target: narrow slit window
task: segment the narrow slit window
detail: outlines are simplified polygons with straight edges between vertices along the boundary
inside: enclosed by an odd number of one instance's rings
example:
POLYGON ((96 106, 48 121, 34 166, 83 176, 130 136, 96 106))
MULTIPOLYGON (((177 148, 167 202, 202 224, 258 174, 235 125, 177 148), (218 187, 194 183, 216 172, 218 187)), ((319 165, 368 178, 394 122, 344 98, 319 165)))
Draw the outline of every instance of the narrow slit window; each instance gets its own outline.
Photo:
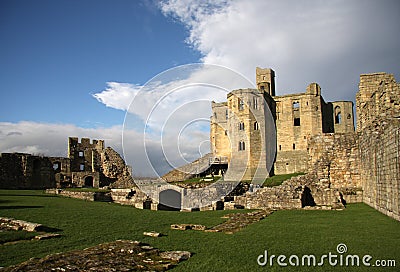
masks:
POLYGON ((259 126, 258 122, 255 122, 254 125, 254 130, 259 130, 259 126))
POLYGON ((239 148, 238 146, 239 151, 244 151, 245 149, 245 142, 244 141, 240 141, 239 144, 239 148))

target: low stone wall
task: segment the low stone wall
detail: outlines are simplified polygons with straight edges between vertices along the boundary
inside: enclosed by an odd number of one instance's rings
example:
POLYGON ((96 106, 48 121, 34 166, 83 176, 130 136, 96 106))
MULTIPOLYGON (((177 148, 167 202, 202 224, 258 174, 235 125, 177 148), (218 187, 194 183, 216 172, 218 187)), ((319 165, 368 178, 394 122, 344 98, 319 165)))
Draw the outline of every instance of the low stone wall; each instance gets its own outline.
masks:
POLYGON ((94 201, 111 202, 112 200, 110 193, 104 192, 89 192, 77 191, 73 191, 58 189, 47 189, 45 192, 49 194, 54 194, 61 195, 67 197, 81 199, 87 201, 94 201))
POLYGON ((148 198, 146 194, 145 194, 138 189, 111 189, 111 197, 113 202, 116 203, 123 205, 128 205, 136 207, 134 208, 143 209, 155 209, 153 204, 153 208, 152 207, 152 203, 151 199, 148 198))
POLYGON ((267 187, 259 189, 255 193, 248 192, 243 196, 236 196, 234 199, 234 204, 242 206, 249 209, 296 209, 303 208, 307 206, 329 206, 333 208, 343 207, 343 204, 352 203, 358 203, 363 201, 363 193, 361 188, 330 188, 328 183, 323 180, 319 180, 315 174, 306 174, 306 175, 294 177, 289 180, 285 181, 282 185, 273 187, 267 187))

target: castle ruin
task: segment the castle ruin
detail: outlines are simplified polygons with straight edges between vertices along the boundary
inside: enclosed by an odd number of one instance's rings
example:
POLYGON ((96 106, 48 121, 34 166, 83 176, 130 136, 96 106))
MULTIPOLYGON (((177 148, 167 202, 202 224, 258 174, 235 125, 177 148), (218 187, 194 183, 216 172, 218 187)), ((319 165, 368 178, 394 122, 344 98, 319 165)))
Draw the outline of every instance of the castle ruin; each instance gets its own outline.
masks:
POLYGON ((312 83, 307 87, 306 92, 280 96, 275 96, 275 72, 271 69, 264 69, 256 67, 256 74, 257 89, 246 89, 234 90, 227 95, 227 102, 218 103, 212 102, 212 115, 210 123, 210 131, 211 151, 214 156, 226 158, 230 162, 234 158, 235 169, 238 164, 247 162, 246 172, 242 178, 244 180, 264 179, 271 174, 285 174, 299 172, 307 172, 308 155, 307 150, 307 141, 311 136, 323 133, 345 133, 354 131, 353 102, 347 101, 325 102, 321 94, 321 87, 316 83, 312 83), (271 168, 268 172, 265 160, 269 162, 271 168), (261 173, 260 168, 264 169, 269 173, 261 173), (261 177, 255 176, 257 168, 261 177), (275 156, 276 148, 276 158, 268 158, 268 156, 275 156), (275 136, 277 143, 273 142, 275 136), (274 132, 276 128, 276 136, 274 132))
POLYGON ((106 186, 127 188, 135 186, 129 168, 124 161, 116 151, 109 147, 105 148, 103 140, 91 140, 87 138, 82 138, 80 142, 78 138, 74 137, 68 137, 68 157, 53 157, 39 156, 21 153, 2 153, 0 156, 0 188, 32 189, 76 187, 93 187, 97 188, 106 186))

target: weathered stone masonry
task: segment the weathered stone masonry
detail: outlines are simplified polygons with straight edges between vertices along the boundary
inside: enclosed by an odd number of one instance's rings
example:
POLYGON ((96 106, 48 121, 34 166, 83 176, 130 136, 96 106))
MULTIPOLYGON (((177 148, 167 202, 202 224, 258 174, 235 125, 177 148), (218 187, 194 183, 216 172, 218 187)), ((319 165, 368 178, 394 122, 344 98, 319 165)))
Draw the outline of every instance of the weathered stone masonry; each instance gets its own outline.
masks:
POLYGON ((393 75, 384 73, 375 73, 373 74, 365 74, 360 76, 359 91, 356 98, 357 110, 357 129, 359 137, 360 164, 362 185, 364 192, 364 202, 378 210, 400 221, 400 163, 399 159, 400 149, 400 86, 395 80, 393 75))
POLYGON ((364 202, 381 212, 400 221, 400 163, 399 159, 400 149, 400 89, 393 76, 385 73, 361 74, 359 89, 356 97, 357 111, 357 132, 349 133, 323 133, 307 137, 307 147, 308 169, 306 175, 293 178, 274 188, 263 188, 253 193, 248 193, 244 196, 236 197, 235 202, 248 208, 299 208, 311 205, 320 205, 337 206, 338 202, 345 203, 364 202))
POLYGON ((80 142, 78 138, 74 137, 69 137, 68 142, 68 157, 49 157, 18 153, 2 153, 0 156, 0 188, 31 189, 37 189, 59 187, 102 187, 106 186, 122 188, 130 188, 135 186, 131 173, 130 167, 126 165, 124 161, 118 153, 110 147, 104 148, 104 141, 100 140, 91 140, 87 138, 82 138, 80 142))

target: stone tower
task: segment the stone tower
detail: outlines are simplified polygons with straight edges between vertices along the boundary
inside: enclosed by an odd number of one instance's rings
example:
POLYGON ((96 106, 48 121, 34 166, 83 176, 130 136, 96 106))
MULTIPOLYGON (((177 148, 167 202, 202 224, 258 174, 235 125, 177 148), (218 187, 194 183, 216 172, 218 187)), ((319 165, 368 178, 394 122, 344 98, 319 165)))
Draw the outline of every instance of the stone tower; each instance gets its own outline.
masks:
POLYGON ((77 137, 69 137, 68 142, 68 157, 71 161, 71 171, 74 172, 87 171, 94 172, 99 170, 98 167, 100 160, 99 154, 104 150, 104 140, 93 140, 91 144, 90 139, 86 138, 82 138, 80 143, 77 137))
POLYGON ((230 143, 231 150, 231 154, 228 171, 224 180, 244 180, 263 181, 269 176, 271 168, 275 155, 275 144, 274 101, 268 92, 262 92, 252 89, 240 89, 230 92, 227 96, 227 106, 228 110, 226 126, 226 133, 230 143))
POLYGON ((273 70, 269 68, 265 68, 265 69, 257 67, 256 68, 256 81, 257 87, 259 91, 268 93, 271 96, 275 96, 275 74, 273 70))

